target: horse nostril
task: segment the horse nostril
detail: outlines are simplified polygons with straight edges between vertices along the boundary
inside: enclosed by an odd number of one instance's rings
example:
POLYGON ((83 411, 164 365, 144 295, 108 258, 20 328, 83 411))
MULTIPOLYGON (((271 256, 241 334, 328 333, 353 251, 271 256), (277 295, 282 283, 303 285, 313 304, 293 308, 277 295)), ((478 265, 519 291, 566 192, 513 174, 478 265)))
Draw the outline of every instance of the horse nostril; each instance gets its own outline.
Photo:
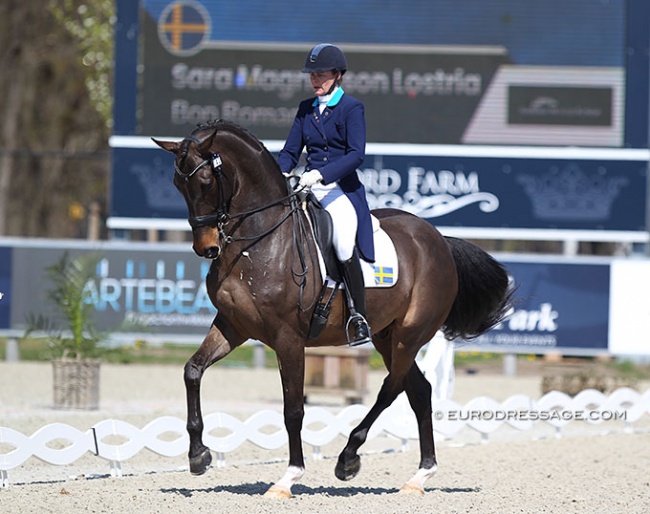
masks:
POLYGON ((218 246, 214 246, 207 248, 204 253, 204 257, 210 259, 214 259, 218 257, 220 253, 220 247, 218 246))
POLYGON ((219 245, 207 246, 200 245, 194 244, 192 247, 195 253, 200 257, 208 259, 215 259, 219 257, 221 253, 221 249, 219 245))

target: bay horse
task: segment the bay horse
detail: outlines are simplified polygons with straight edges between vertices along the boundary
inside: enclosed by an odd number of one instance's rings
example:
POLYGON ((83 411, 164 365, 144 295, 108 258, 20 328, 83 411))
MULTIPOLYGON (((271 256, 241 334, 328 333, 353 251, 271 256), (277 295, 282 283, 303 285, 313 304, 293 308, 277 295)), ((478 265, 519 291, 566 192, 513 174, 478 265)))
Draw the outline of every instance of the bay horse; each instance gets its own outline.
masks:
MULTIPOLYGON (((282 383, 284 420, 288 436, 289 460, 285 474, 265 492, 265 496, 287 498, 305 470, 301 434, 304 412, 305 348, 347 344, 345 330, 346 306, 340 295, 334 299, 328 321, 317 339, 308 339, 311 316, 323 284, 313 236, 308 228, 307 218, 274 157, 252 133, 232 123, 220 120, 201 124, 180 142, 153 140, 158 146, 174 154, 174 184, 186 200, 193 239, 193 249, 198 256, 212 260, 206 280, 207 293, 218 312, 202 344, 183 368, 186 391, 190 473, 200 475, 208 469, 212 456, 202 440, 203 424, 200 394, 201 379, 207 368, 250 339, 259 340, 275 351, 282 383)), ((356 476, 360 469, 359 447, 364 443, 371 425, 403 390, 416 416, 419 436, 420 459, 418 472, 401 487, 401 492, 424 494, 424 483, 437 469, 433 432, 431 386, 415 362, 418 351, 441 329, 448 339, 476 337, 502 321, 510 308, 511 295, 506 269, 483 250, 464 240, 443 237, 431 224, 416 216, 393 208, 372 211, 395 244, 400 268, 398 280, 393 287, 367 289, 367 309, 374 347, 380 353, 388 372, 374 404, 351 434, 335 465, 335 477, 346 481, 356 476)))

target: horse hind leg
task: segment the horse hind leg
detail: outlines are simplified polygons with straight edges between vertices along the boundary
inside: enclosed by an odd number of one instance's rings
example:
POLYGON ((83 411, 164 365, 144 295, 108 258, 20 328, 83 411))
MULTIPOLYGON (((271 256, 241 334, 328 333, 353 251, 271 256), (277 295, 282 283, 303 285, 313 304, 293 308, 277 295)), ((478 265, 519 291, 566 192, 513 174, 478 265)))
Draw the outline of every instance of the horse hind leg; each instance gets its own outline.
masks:
POLYGON ((419 468, 416 474, 401 487, 400 494, 424 494, 424 483, 437 472, 437 464, 433 432, 432 415, 432 386, 424 376, 418 365, 414 363, 407 377, 405 389, 409 402, 415 414, 418 427, 421 458, 419 468))
POLYGON ((360 469, 361 461, 357 451, 366 440, 370 428, 385 409, 389 407, 404 389, 406 375, 410 366, 414 363, 415 355, 412 355, 403 348, 397 351, 376 340, 375 345, 382 354, 386 363, 390 363, 388 375, 384 381, 373 406, 358 426, 352 430, 346 445, 339 456, 335 470, 335 476, 341 480, 347 481, 355 477, 360 469), (398 359, 394 358, 397 353, 398 359))
MULTIPOLYGON (((396 333, 392 334, 390 346, 381 344, 377 346, 389 368, 389 374, 384 381, 376 402, 361 423, 351 432, 347 445, 340 454, 334 474, 341 480, 348 480, 357 475, 360 469, 360 458, 357 452, 360 446, 365 442, 369 429, 383 411, 388 408, 402 391, 406 391, 409 402, 416 416, 420 441, 421 458, 419 468, 416 474, 404 484, 400 491, 401 494, 417 493, 423 495, 425 482, 435 474, 437 467, 433 434, 432 407, 431 401, 432 387, 415 362, 418 346, 399 344, 400 341, 411 341, 430 338, 405 337, 405 332, 400 335, 396 333)), ((412 332, 408 335, 413 336, 412 332)))
POLYGON ((361 465, 361 460, 357 450, 365 443, 370 428, 382 412, 394 401, 401 391, 401 389, 396 389, 393 383, 394 381, 389 373, 384 381, 375 403, 359 425, 352 430, 346 445, 340 454, 335 469, 335 476, 339 479, 344 481, 351 480, 359 473, 361 465))
POLYGON ((416 474, 408 481, 403 485, 398 494, 411 495, 409 494, 424 495, 424 483, 435 474, 437 470, 437 465, 435 464, 430 468, 419 468, 416 474))

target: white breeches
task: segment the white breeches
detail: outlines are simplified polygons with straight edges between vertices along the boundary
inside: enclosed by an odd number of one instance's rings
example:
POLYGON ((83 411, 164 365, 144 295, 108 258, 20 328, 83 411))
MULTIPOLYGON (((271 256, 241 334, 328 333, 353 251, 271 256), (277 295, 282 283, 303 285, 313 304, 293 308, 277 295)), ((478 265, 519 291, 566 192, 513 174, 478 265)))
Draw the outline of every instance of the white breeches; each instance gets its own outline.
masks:
POLYGON ((337 183, 325 185, 319 183, 312 187, 312 192, 321 204, 328 212, 332 218, 333 226, 333 242, 338 259, 342 262, 349 260, 352 256, 355 247, 358 223, 356 212, 352 203, 341 189, 337 183))

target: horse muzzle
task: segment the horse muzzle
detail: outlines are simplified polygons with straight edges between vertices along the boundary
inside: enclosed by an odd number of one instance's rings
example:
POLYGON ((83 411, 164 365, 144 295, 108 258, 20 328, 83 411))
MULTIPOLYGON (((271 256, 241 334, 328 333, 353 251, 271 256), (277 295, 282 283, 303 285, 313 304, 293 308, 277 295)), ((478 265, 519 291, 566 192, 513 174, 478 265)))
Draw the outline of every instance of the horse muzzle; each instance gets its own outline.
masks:
POLYGON ((221 254, 221 246, 217 245, 213 245, 204 247, 198 247, 195 245, 193 245, 193 249, 198 256, 201 257, 212 260, 218 258, 221 254))
POLYGON ((208 259, 216 259, 221 255, 222 251, 221 243, 218 231, 215 229, 193 229, 193 243, 192 247, 195 253, 200 257, 208 259))

